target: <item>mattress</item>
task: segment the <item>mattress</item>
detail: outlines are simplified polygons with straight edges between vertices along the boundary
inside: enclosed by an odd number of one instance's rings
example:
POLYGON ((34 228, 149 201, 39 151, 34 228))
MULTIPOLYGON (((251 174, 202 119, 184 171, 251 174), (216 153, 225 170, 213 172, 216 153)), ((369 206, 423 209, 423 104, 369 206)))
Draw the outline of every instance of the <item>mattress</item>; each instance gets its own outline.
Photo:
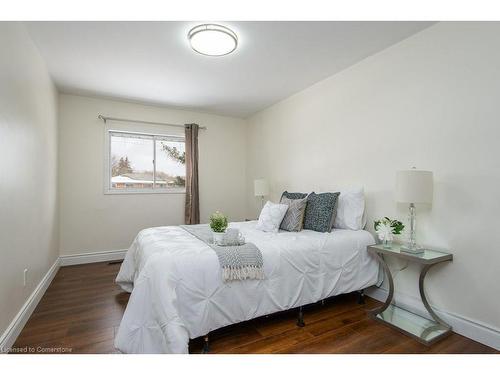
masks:
POLYGON ((267 233, 255 229, 256 221, 230 224, 242 232, 248 242, 252 242, 262 251, 265 279, 223 282, 217 256, 210 247, 178 226, 157 227, 143 230, 138 234, 127 253, 116 280, 123 289, 132 293, 115 339, 115 347, 125 353, 187 353, 189 339, 204 335, 215 329, 261 316, 315 302, 328 297, 362 289, 375 284, 378 277, 378 263, 367 253, 366 246, 376 243, 370 232, 335 229, 330 233, 321 233, 312 231, 267 233))

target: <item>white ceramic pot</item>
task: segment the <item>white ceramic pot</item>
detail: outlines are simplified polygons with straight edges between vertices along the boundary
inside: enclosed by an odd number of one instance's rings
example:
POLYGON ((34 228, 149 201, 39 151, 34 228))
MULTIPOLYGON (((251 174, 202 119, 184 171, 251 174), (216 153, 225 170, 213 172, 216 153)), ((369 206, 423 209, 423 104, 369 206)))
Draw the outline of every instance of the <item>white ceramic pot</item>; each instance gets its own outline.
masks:
POLYGON ((225 232, 213 232, 213 240, 215 244, 221 244, 223 241, 225 234, 225 232))

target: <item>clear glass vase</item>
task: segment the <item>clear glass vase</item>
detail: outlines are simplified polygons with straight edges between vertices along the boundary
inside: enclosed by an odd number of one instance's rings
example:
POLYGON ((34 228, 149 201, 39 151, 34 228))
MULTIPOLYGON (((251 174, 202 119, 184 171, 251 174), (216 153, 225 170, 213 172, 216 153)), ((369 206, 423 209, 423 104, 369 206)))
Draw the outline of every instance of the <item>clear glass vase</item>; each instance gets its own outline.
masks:
POLYGON ((392 239, 388 240, 390 239, 385 239, 381 242, 383 243, 383 247, 388 249, 392 248, 392 244, 393 240, 392 239))

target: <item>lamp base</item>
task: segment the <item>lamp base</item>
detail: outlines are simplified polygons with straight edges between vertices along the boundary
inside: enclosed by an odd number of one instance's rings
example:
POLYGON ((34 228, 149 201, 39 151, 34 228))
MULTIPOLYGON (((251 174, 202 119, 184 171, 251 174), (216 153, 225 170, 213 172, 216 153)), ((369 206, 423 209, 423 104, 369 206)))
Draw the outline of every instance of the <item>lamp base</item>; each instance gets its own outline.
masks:
POLYGON ((413 254, 422 254, 424 251, 424 249, 416 244, 416 216, 415 207, 414 203, 410 203, 409 208, 409 214, 410 230, 408 242, 405 245, 401 246, 401 251, 413 254))
POLYGON ((424 249, 422 247, 418 246, 412 247, 408 245, 404 245, 400 248, 402 252, 405 252, 413 254, 420 254, 424 253, 424 249))

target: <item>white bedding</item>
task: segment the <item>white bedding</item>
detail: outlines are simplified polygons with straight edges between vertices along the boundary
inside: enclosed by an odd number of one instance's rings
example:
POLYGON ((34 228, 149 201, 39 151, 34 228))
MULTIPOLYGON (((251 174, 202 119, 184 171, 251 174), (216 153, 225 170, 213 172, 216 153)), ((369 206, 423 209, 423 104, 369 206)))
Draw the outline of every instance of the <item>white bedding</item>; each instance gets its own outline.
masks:
POLYGON ((231 223, 231 227, 239 228, 248 242, 254 242, 263 254, 265 279, 237 281, 223 283, 217 256, 210 247, 177 226, 150 228, 139 233, 127 253, 116 280, 123 289, 132 292, 115 340, 115 346, 121 351, 127 353, 187 353, 189 338, 198 337, 218 328, 264 315, 315 302, 324 298, 357 290, 373 285, 377 282, 378 264, 367 252, 365 246, 376 243, 370 232, 336 229, 329 233, 320 233, 311 231, 267 233, 255 229, 256 221, 237 223, 231 223))

